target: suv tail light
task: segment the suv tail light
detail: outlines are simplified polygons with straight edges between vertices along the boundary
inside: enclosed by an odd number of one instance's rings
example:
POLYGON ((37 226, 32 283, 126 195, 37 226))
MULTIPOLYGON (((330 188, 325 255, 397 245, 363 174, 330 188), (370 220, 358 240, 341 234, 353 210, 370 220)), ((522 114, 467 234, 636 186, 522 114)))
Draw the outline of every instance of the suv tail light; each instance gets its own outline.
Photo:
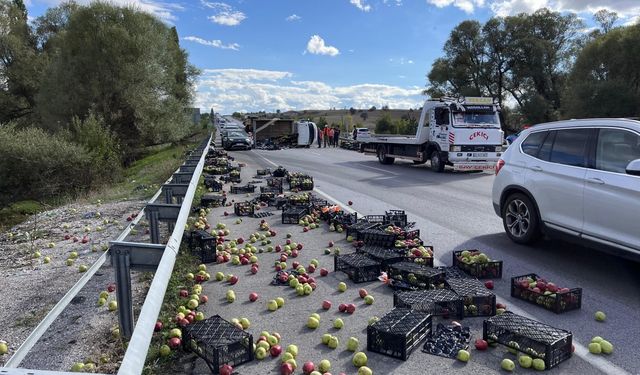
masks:
POLYGON ((495 170, 495 174, 498 175, 498 174, 502 168, 505 164, 505 161, 503 159, 499 159, 496 165, 495 170))

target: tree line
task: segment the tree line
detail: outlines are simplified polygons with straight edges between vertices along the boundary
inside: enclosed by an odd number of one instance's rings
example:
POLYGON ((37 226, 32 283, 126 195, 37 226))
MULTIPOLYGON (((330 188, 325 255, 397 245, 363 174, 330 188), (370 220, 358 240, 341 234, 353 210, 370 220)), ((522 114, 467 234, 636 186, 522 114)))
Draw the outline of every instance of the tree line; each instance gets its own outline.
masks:
POLYGON ((593 17, 599 28, 588 32, 583 21, 574 14, 563 14, 540 8, 536 13, 502 17, 494 17, 483 23, 472 20, 463 21, 453 29, 443 48, 444 55, 434 61, 427 75, 428 83, 424 93, 434 98, 444 96, 488 96, 496 98, 503 107, 504 124, 515 130, 523 125, 569 118, 607 117, 639 117, 640 112, 640 24, 614 27, 618 17, 616 13, 605 10, 597 11, 593 17))
POLYGON ((192 103, 195 79, 199 73, 188 61, 187 53, 180 46, 177 31, 150 15, 130 7, 122 7, 100 2, 82 5, 69 1, 49 9, 41 16, 30 21, 23 0, 0 0, 0 192, 0 204, 20 198, 38 199, 64 192, 78 191, 119 177, 122 167, 134 159, 137 149, 179 140, 192 131, 185 108, 192 103), (37 155, 45 149, 48 155, 37 155))

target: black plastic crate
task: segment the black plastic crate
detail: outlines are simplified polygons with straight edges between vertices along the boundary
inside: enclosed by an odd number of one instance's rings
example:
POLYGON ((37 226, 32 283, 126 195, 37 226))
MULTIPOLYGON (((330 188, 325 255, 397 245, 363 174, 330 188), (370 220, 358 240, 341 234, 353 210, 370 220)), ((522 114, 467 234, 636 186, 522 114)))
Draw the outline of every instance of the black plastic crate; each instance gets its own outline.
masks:
POLYGON ((330 218, 329 223, 335 226, 339 225, 343 227, 348 227, 358 222, 357 213, 348 213, 344 211, 339 211, 331 215, 330 218))
POLYGON ((226 176, 221 176, 220 178, 222 181, 234 183, 240 183, 241 181, 241 176, 239 175, 224 175, 226 176))
POLYGON ((280 209, 287 205, 288 201, 288 198, 284 197, 275 197, 268 202, 268 205, 271 206, 275 207, 278 209, 280 209))
POLYGON ((269 178, 267 178, 267 186, 272 187, 277 187, 281 192, 283 189, 283 178, 273 177, 269 178))
POLYGON ((260 194, 258 198, 259 201, 264 202, 268 204, 275 198, 277 194, 274 193, 264 192, 260 194))
POLYGON ((330 205, 330 203, 326 200, 314 197, 312 197, 310 202, 312 207, 319 210, 320 209, 323 207, 331 206, 330 205))
POLYGON ((466 279, 471 278, 473 277, 469 275, 463 271, 456 267, 449 267, 443 266, 441 267, 436 267, 436 269, 441 270, 445 273, 445 276, 446 280, 453 279, 466 279))
POLYGON ((223 184, 219 181, 218 181, 212 176, 208 177, 205 177, 204 182, 205 187, 211 191, 216 192, 218 192, 222 190, 223 184))
POLYGON ((361 241, 365 244, 390 248, 395 247, 396 234, 386 233, 378 228, 359 230, 357 240, 361 241))
POLYGON ((282 188, 283 187, 273 186, 261 186, 260 188, 260 192, 263 193, 275 193, 276 195, 281 194, 283 193, 282 188))
POLYGON ((511 278, 511 296, 537 305, 559 314, 568 311, 579 309, 581 308, 582 288, 565 288, 564 290, 560 289, 547 295, 541 289, 539 292, 525 288, 520 283, 530 278, 537 282, 541 278, 535 274, 528 274, 511 278))
POLYGON ((492 316, 496 314, 496 298, 495 294, 485 287, 484 284, 476 279, 465 279, 453 278, 446 281, 447 286, 462 298, 464 306, 464 317, 487 316, 492 316))
POLYGON ((234 203, 234 211, 235 215, 240 216, 252 216, 254 213, 255 209, 254 202, 245 201, 243 202, 238 202, 234 203))
POLYGON ((211 235, 210 233, 204 230, 191 231, 188 240, 188 245, 192 254, 200 258, 201 263, 212 263, 216 261, 216 237, 211 235))
POLYGON ((406 282, 420 289, 434 289, 443 286, 445 281, 445 274, 443 271, 426 266, 413 262, 404 261, 390 265, 389 270, 389 277, 398 280, 406 282))
POLYGON ((490 260, 482 263, 467 263, 462 260, 462 253, 465 251, 469 251, 471 255, 477 255, 482 252, 478 250, 460 250, 458 251, 453 251, 452 258, 453 266, 457 267, 469 274, 480 279, 491 278, 502 278, 503 261, 490 260))
POLYGON ((551 369, 572 356, 572 332, 556 328, 522 316, 507 311, 502 314, 494 316, 484 321, 483 326, 483 339, 491 343, 498 343, 536 358, 544 360, 546 370, 551 369))
POLYGON ((464 316, 464 307, 462 297, 451 290, 447 289, 437 289, 433 290, 395 291, 394 293, 393 303, 395 307, 409 308, 413 310, 425 312, 435 316, 442 316, 446 318, 451 318, 462 319, 464 316))
POLYGON ((225 320, 218 315, 215 315, 209 318, 187 325, 184 329, 184 336, 183 345, 189 350, 193 352, 205 361, 213 374, 218 374, 221 365, 228 364, 234 367, 253 360, 253 338, 251 334, 240 329, 231 323, 225 320))
POLYGON ((388 271, 390 265, 402 261, 413 262, 427 266, 433 267, 433 257, 422 257, 410 256, 406 254, 406 251, 390 248, 381 247, 379 246, 366 245, 355 249, 357 252, 362 253, 377 261, 381 262, 384 271, 388 271))
POLYGON ((216 207, 223 206, 226 202, 226 198, 224 195, 211 193, 206 193, 201 196, 201 200, 200 205, 203 207, 216 207))
POLYGON ((361 231, 372 229, 378 226, 379 224, 374 222, 370 222, 365 219, 361 219, 354 224, 347 227, 345 233, 346 231, 346 237, 351 237, 357 239, 361 231))
POLYGON ((298 224, 300 219, 302 219, 308 212, 307 208, 299 207, 288 207, 287 209, 283 210, 282 215, 282 224, 298 224))
POLYGON ((358 283, 377 280, 381 272, 381 263, 370 258, 363 254, 357 253, 351 253, 353 254, 340 255, 334 256, 334 271, 336 272, 341 271, 348 275, 353 282, 358 283))
POLYGON ((400 308, 395 308, 388 313, 375 323, 367 327, 367 350, 403 360, 407 360, 412 351, 430 334, 432 325, 432 317, 427 313, 400 308))
POLYGON ((392 224, 390 225, 395 225, 399 227, 406 227, 408 223, 406 214, 404 210, 391 210, 385 212, 385 219, 384 224, 387 225, 392 224))
POLYGON ((282 167, 278 167, 277 169, 272 172, 272 176, 277 177, 285 177, 288 175, 288 171, 286 169, 282 167))
POLYGON ((234 194, 251 193, 255 192, 255 190, 256 186, 254 185, 249 184, 247 185, 241 186, 235 185, 230 187, 230 192, 234 194))
POLYGON ((256 176, 264 176, 271 175, 271 170, 267 168, 268 169, 261 170, 257 170, 256 174, 258 175, 256 176))
POLYGON ((215 175, 223 175, 228 173, 228 167, 226 166, 205 166, 204 168, 203 166, 203 170, 206 174, 215 175))
POLYGON ((302 194, 292 195, 288 197, 288 200, 287 205, 291 206, 306 207, 310 207, 311 197, 308 193, 304 193, 302 194))
POLYGON ((306 191, 313 190, 314 186, 314 182, 312 177, 310 176, 303 176, 299 177, 295 177, 290 179, 289 184, 290 190, 301 190, 306 191))

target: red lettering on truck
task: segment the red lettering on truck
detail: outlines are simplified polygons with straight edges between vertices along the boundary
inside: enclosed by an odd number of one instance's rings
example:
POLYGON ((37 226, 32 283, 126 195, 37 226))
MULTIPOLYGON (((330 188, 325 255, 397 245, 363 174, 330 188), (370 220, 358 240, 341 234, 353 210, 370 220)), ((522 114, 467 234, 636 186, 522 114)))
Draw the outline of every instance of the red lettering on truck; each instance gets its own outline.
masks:
POLYGON ((484 140, 488 140, 489 138, 488 134, 486 132, 482 131, 476 131, 469 136, 469 140, 471 141, 478 137, 480 137, 484 139, 484 140))

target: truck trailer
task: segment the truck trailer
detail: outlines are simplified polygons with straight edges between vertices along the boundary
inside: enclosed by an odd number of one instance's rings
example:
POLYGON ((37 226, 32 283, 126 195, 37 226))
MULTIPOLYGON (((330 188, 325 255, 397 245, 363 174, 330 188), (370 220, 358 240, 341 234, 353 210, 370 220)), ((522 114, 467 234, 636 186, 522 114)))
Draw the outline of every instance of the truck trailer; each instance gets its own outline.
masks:
POLYGON ((361 152, 377 155, 379 162, 383 164, 393 164, 396 158, 411 160, 416 164, 423 164, 430 161, 432 171, 443 172, 446 165, 451 166, 456 170, 489 170, 494 168, 503 151, 504 134, 500 127, 499 108, 492 98, 479 97, 451 98, 445 97, 438 100, 426 100, 420 116, 416 135, 358 134, 361 152))

